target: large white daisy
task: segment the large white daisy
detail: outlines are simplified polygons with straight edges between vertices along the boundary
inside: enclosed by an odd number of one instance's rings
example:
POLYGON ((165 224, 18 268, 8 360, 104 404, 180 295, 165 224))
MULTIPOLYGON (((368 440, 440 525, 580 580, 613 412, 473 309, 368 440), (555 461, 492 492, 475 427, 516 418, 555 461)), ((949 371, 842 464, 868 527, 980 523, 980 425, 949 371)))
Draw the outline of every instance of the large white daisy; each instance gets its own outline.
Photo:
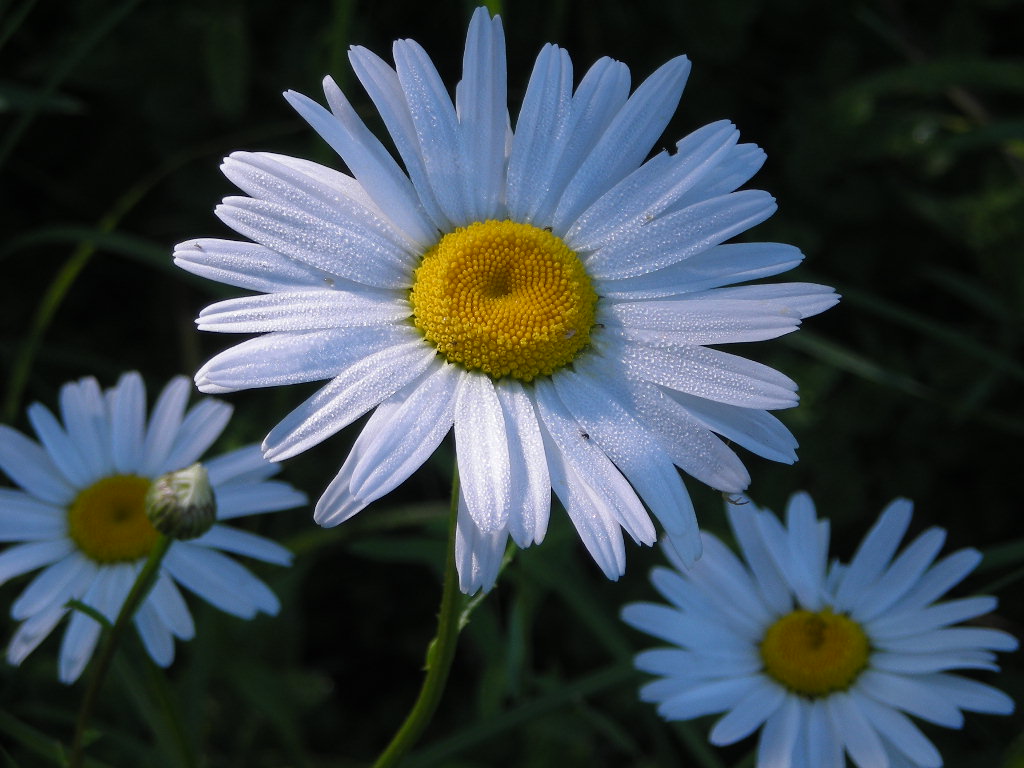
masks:
MULTIPOLYGON (((176 377, 165 386, 147 422, 145 388, 139 373, 124 374, 116 386, 103 393, 93 377, 64 385, 59 393, 63 426, 49 409, 37 403, 28 408, 28 417, 42 445, 7 426, 0 424, 0 469, 22 489, 0 488, 0 542, 19 542, 0 553, 0 583, 42 567, 12 605, 11 617, 22 622, 8 645, 7 660, 18 665, 69 613, 68 601, 78 599, 113 622, 159 535, 146 517, 144 499, 153 479, 195 463, 224 430, 233 408, 208 397, 185 412, 192 384, 185 377, 176 377)), ((197 539, 171 542, 153 587, 133 618, 147 652, 160 666, 170 665, 174 655, 173 636, 186 641, 194 635, 193 620, 176 582, 233 616, 251 618, 258 612, 277 613, 279 601, 266 585, 224 552, 282 565, 290 565, 291 553, 274 541, 218 523, 197 539)), ((284 482, 269 479, 280 467, 266 461, 254 444, 203 462, 217 503, 217 521, 304 505, 305 496, 284 482)), ((59 651, 59 678, 68 684, 78 678, 94 651, 101 625, 83 611, 73 611, 59 651)))
POLYGON ((267 458, 278 461, 303 452, 375 408, 348 457, 316 507, 315 520, 328 527, 346 520, 405 480, 454 428, 461 484, 456 555, 464 592, 492 586, 508 536, 523 548, 544 538, 553 488, 599 566, 612 579, 624 572, 623 534, 650 545, 657 537, 644 505, 654 513, 688 563, 700 554, 694 513, 676 467, 724 492, 745 489, 749 474, 721 437, 776 461, 794 462, 795 440, 767 410, 796 405, 795 382, 768 367, 703 345, 768 339, 785 333, 837 301, 831 288, 803 283, 725 287, 788 270, 803 258, 797 248, 775 243, 721 244, 771 215, 776 203, 765 191, 735 191, 757 171, 765 156, 725 121, 706 126, 644 162, 678 104, 690 68, 686 57, 673 58, 631 93, 627 66, 605 57, 593 65, 573 91, 573 69, 566 51, 548 44, 537 58, 513 132, 507 111, 504 43, 501 22, 480 8, 472 18, 454 105, 425 51, 410 39, 393 44, 394 68, 363 47, 350 50, 350 64, 382 116, 405 170, 367 128, 331 78, 323 82, 330 111, 292 91, 285 97, 342 158, 353 176, 302 160, 273 154, 240 152, 227 157, 222 169, 249 197, 229 197, 215 211, 223 222, 255 243, 208 239, 184 241, 175 251, 176 264, 196 274, 264 294, 212 304, 198 318, 201 330, 265 334, 222 352, 197 372, 199 389, 213 393, 324 379, 332 380, 273 429, 264 443, 267 458))
POLYGON ((894 556, 911 520, 912 503, 898 498, 884 510, 848 565, 828 561, 829 521, 817 520, 811 498, 801 492, 789 500, 785 527, 771 512, 748 505, 728 508, 729 521, 747 562, 740 561, 719 539, 704 533, 704 557, 693 566, 681 561, 669 547, 665 550, 676 569, 656 568, 651 581, 672 606, 641 602, 624 607, 623 618, 628 624, 679 647, 642 652, 635 658, 637 668, 662 677, 640 689, 643 700, 657 702, 660 715, 674 721, 724 712, 709 736, 715 745, 729 745, 761 728, 757 768, 843 768, 846 753, 859 768, 941 767, 941 754, 906 714, 944 727, 961 728, 964 710, 1007 715, 1014 704, 1003 692, 949 670, 978 669, 997 671, 994 651, 1014 651, 1018 644, 1011 635, 988 627, 952 626, 995 610, 995 597, 974 597, 935 602, 976 567, 982 556, 974 549, 961 549, 935 562, 946 536, 941 528, 929 528, 894 556))

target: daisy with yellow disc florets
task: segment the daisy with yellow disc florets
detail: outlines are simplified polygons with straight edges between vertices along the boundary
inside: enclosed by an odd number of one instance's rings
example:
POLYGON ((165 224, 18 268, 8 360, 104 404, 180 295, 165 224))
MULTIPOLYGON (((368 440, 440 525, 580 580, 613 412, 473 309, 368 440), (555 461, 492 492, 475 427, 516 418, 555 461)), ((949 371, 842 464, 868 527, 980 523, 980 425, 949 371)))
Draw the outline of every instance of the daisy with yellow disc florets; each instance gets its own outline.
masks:
POLYGON ((194 466, 227 425, 232 407, 208 397, 186 411, 191 385, 186 377, 176 377, 164 388, 147 421, 145 389, 140 375, 125 373, 116 386, 104 392, 93 377, 63 385, 60 395, 61 422, 39 402, 29 407, 28 416, 40 442, 0 424, 0 470, 21 488, 0 488, 0 541, 14 543, 0 553, 0 583, 42 567, 12 604, 11 616, 21 623, 7 647, 7 661, 18 664, 43 641, 70 611, 71 617, 59 651, 59 678, 70 683, 77 679, 92 655, 102 627, 95 617, 68 606, 75 600, 113 623, 160 537, 159 529, 176 535, 163 557, 152 588, 132 618, 148 654, 163 667, 174 658, 174 637, 185 641, 194 635, 194 624, 178 584, 228 613, 244 618, 278 611, 278 599, 263 582, 225 552, 281 565, 291 564, 291 552, 273 541, 221 523, 234 518, 304 505, 306 496, 285 483, 270 479, 280 467, 265 460, 255 444, 240 448, 194 466), (178 500, 195 501, 170 510, 164 496, 177 491, 178 500))
POLYGON ((629 624, 676 646, 647 651, 636 656, 636 667, 661 677, 641 689, 641 699, 658 703, 658 712, 668 720, 684 720, 724 712, 709 735, 715 745, 729 745, 760 729, 757 768, 844 768, 846 753, 858 768, 937 768, 943 764, 940 753, 907 715, 946 727, 961 728, 964 710, 1004 715, 1013 711, 1013 701, 1000 690, 950 671, 960 669, 997 671, 994 652, 1016 650, 1015 637, 989 627, 957 625, 995 610, 996 598, 980 596, 936 602, 979 563, 981 554, 966 548, 935 561, 946 537, 942 529, 929 528, 895 554, 911 520, 912 503, 900 498, 887 506, 848 564, 828 561, 829 523, 817 518, 809 495, 796 493, 788 504, 785 527, 772 513, 749 504, 728 507, 729 522, 746 561, 742 562, 715 536, 704 534, 705 555, 695 564, 684 564, 669 547, 666 552, 676 569, 658 568, 651 574, 654 585, 671 605, 640 603, 625 606, 622 617, 629 624))
POLYGON ((734 285, 789 270, 803 258, 792 246, 769 243, 722 244, 772 215, 776 203, 765 191, 737 191, 759 168, 765 156, 725 121, 704 126, 667 151, 647 158, 675 110, 690 68, 685 56, 671 60, 632 91, 627 66, 604 57, 575 86, 568 53, 550 44, 539 54, 513 130, 508 116, 503 32, 500 21, 479 8, 470 24, 460 83, 452 100, 426 53, 413 40, 394 43, 394 67, 360 46, 350 50, 351 65, 383 119, 405 169, 371 133, 330 77, 323 82, 330 111, 292 91, 288 101, 341 156, 351 176, 292 156, 239 152, 225 160, 223 172, 249 196, 229 197, 216 211, 221 220, 253 243, 201 238, 184 242, 175 251, 176 264, 196 274, 264 294, 212 304, 198 318, 201 330, 264 334, 217 355, 196 374, 200 390, 215 393, 319 380, 330 381, 272 430, 264 443, 267 458, 278 461, 301 453, 373 410, 336 478, 316 506, 315 519, 326 527, 343 522, 408 478, 454 428, 460 487, 456 548, 461 587, 469 593, 493 585, 508 537, 524 547, 544 539, 553 489, 600 568, 613 579, 625 570, 623 530, 638 542, 654 543, 653 512, 686 562, 698 558, 700 546, 693 509, 676 468, 724 492, 741 491, 750 478, 727 440, 775 461, 794 462, 795 440, 768 411, 796 405, 795 382, 770 368, 706 346, 768 339, 784 334, 837 301, 831 288, 810 284, 734 285))

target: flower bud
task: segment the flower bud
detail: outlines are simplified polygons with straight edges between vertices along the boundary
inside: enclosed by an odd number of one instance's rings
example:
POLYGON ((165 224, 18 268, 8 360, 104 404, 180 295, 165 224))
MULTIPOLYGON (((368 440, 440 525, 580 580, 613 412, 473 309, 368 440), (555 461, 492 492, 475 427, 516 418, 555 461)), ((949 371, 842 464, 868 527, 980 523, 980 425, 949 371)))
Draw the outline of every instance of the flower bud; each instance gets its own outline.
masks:
POLYGON ((164 474, 153 481, 146 495, 145 502, 146 513, 153 526, 161 533, 171 538, 182 540, 197 538, 206 532, 216 520, 216 503, 205 466, 198 462, 184 469, 164 474))

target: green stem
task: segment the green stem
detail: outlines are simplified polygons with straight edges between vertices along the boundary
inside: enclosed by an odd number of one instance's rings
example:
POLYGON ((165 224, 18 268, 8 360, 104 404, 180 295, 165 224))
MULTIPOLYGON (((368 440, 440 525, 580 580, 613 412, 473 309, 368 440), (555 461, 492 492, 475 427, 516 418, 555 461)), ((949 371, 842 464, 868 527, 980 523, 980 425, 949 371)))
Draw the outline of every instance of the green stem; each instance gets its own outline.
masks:
POLYGON ((69 768, 81 768, 84 762, 85 733, 101 686, 106 676, 120 639, 139 606, 148 594, 159 572, 160 565, 173 539, 161 535, 144 565, 124 602, 112 627, 105 635, 91 670, 89 681, 78 714, 72 743, 69 768))
POLYGON ((403 723, 386 748, 373 764, 373 768, 391 768, 415 745, 428 725, 440 702, 454 657, 458 635, 461 629, 462 604, 455 561, 455 534, 457 522, 459 487, 457 465, 453 477, 448 539, 441 604, 439 610, 437 635, 430 643, 426 656, 426 673, 418 698, 403 723))

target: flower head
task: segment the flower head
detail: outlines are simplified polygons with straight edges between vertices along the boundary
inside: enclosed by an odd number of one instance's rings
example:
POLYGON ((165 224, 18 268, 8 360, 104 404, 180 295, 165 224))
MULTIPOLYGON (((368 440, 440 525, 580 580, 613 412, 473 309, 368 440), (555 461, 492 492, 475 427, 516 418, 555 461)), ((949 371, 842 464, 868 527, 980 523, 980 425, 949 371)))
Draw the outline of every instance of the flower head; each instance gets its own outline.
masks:
POLYGON ((641 689, 642 699, 658 703, 659 714, 672 721, 724 712, 709 735, 713 744, 729 745, 761 728, 757 768, 842 768, 846 753, 859 768, 938 767, 942 756, 906 714, 946 727, 961 728, 964 711, 1009 714, 1014 703, 998 689, 949 672, 956 669, 997 669, 994 652, 1015 650, 1018 642, 1006 632, 981 627, 953 626, 994 610, 996 598, 975 597, 936 602, 976 566, 981 555, 973 549, 962 549, 936 562, 946 532, 931 527, 895 554, 911 520, 912 504, 899 498, 885 509, 848 564, 828 563, 829 521, 817 520, 811 498, 800 492, 789 500, 785 527, 771 512, 748 505, 728 507, 729 521, 747 562, 742 562, 714 536, 704 533, 705 552, 701 560, 688 568, 669 548, 665 550, 676 569, 656 568, 651 581, 672 606, 637 602, 623 608, 624 621, 677 647, 645 651, 636 657, 637 668, 662 677, 641 689))
MULTIPOLYGON (((59 393, 63 426, 49 409, 37 403, 28 408, 28 417, 42 445, 7 426, 0 425, 0 469, 22 489, 0 488, 0 541, 17 542, 0 553, 0 583, 42 567, 12 605, 11 617, 22 622, 8 645, 7 659, 17 665, 42 642, 69 611, 68 602, 76 599, 113 621, 160 534, 147 516, 147 493, 168 474, 194 464, 224 430, 232 410, 226 403, 207 398, 185 412, 190 389, 189 380, 177 376, 164 388, 147 422, 144 385, 138 373, 124 373, 117 385, 103 393, 93 377, 64 385, 59 393)), ((291 508, 305 503, 305 496, 284 482, 269 480, 279 467, 266 461, 254 444, 208 460, 202 466, 216 502, 216 523, 196 539, 171 542, 153 587, 133 618, 149 656, 165 667, 174 659, 173 636, 186 641, 195 634, 192 619, 177 583, 228 613, 249 619, 259 611, 274 614, 279 601, 264 583, 222 551, 282 565, 290 564, 290 552, 270 540, 219 523, 236 517, 291 508)), ((77 679, 93 653, 101 625, 84 611, 73 611, 60 648, 59 678, 66 683, 77 679)))
POLYGON ((228 197, 216 212, 223 222, 253 243, 199 238, 176 248, 175 263, 191 272, 263 294, 220 302, 204 309, 197 324, 206 331, 264 334, 218 354, 196 374, 200 390, 216 393, 316 380, 331 380, 270 432, 263 446, 269 459, 280 460, 307 450, 369 411, 374 411, 314 513, 320 525, 337 525, 404 482, 453 428, 461 487, 456 552, 463 591, 492 585, 508 538, 525 547, 544 539, 553 489, 600 567, 612 579, 624 571, 623 531, 649 545, 656 537, 645 503, 688 563, 700 555, 695 516, 676 467, 724 492, 745 489, 750 477, 724 438, 776 461, 794 462, 795 440, 768 411, 796 405, 795 383, 773 369, 703 345, 770 339, 796 329, 802 320, 835 304, 833 290, 811 284, 733 285, 789 270, 803 258, 792 246, 769 243, 722 244, 771 215, 775 201, 763 191, 737 191, 761 166, 765 155, 726 121, 706 126, 645 161, 678 104, 690 67, 685 56, 667 62, 631 93, 626 65, 604 57, 593 65, 574 90, 570 56, 556 45, 545 46, 537 59, 513 132, 507 110, 502 23, 480 8, 472 18, 454 105, 426 52, 410 39, 394 43, 394 67, 361 46, 351 49, 350 62, 388 129, 405 169, 370 132, 331 78, 323 82, 330 111, 294 91, 286 99, 341 156, 352 176, 290 156, 242 152, 227 157, 222 170, 248 196, 228 197))

